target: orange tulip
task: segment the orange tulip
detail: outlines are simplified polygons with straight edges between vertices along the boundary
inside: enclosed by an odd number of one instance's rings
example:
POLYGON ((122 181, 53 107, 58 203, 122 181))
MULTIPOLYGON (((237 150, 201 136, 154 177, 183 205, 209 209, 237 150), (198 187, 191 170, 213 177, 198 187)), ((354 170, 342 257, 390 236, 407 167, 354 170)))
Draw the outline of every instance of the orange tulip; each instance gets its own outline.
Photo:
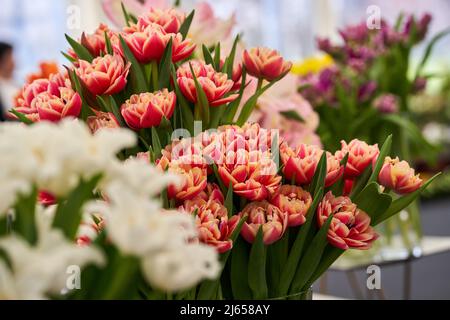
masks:
POLYGON ((274 205, 280 209, 280 211, 286 213, 288 217, 288 226, 292 227, 302 225, 306 220, 306 215, 311 205, 312 201, 311 195, 300 187, 291 185, 282 185, 278 190, 273 196, 270 202, 274 205))
POLYGON ((410 167, 406 161, 400 161, 398 157, 394 159, 387 157, 386 158, 378 177, 378 181, 385 187, 393 190, 399 194, 404 194, 413 192, 420 188, 422 184, 422 179, 420 179, 419 174, 415 175, 414 169, 410 167))
POLYGON ((243 55, 243 63, 245 67, 248 74, 260 79, 264 79, 268 81, 271 81, 284 75, 291 69, 292 63, 284 60, 280 54, 275 50, 267 48, 261 47, 253 48, 249 50, 244 50, 243 55))

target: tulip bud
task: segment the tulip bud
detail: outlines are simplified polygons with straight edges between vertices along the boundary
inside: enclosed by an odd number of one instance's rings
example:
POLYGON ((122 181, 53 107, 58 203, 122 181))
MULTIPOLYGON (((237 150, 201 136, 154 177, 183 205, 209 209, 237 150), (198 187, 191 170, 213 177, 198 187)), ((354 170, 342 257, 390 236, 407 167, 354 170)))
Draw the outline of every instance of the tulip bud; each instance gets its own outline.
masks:
POLYGON ((346 196, 335 197, 330 190, 318 205, 317 212, 318 226, 322 227, 331 214, 332 218, 327 237, 329 243, 336 247, 345 250, 351 248, 363 250, 371 248, 371 243, 379 237, 370 225, 370 218, 365 212, 361 210, 346 196))
POLYGON ((285 61, 277 51, 267 48, 260 47, 256 48, 253 48, 249 50, 244 50, 243 55, 243 63, 246 69, 247 73, 259 79, 264 79, 268 81, 271 81, 287 73, 291 68, 293 63, 285 61))
POLYGON ((288 224, 288 215, 275 206, 264 200, 265 201, 258 202, 258 201, 249 203, 242 211, 240 214, 241 217, 248 216, 242 227, 241 232, 242 237, 249 243, 253 243, 260 228, 262 228, 263 236, 263 241, 265 245, 269 245, 277 241, 283 236, 288 224))
POLYGON ((397 194, 405 194, 413 192, 420 188, 422 184, 422 179, 420 179, 418 173, 416 176, 414 169, 410 167, 406 161, 399 161, 399 158, 392 159, 387 156, 378 176, 378 180, 380 184, 387 188, 394 190, 397 194))
POLYGON ((121 107, 121 113, 125 121, 129 127, 135 130, 159 126, 164 116, 167 120, 171 118, 175 108, 176 96, 174 92, 170 92, 166 89, 152 93, 144 93, 132 95, 121 107))
POLYGON ((306 215, 311 205, 312 201, 311 195, 300 187, 291 185, 282 185, 274 195, 270 202, 274 205, 280 209, 280 211, 286 213, 288 216, 288 226, 290 227, 302 225, 306 220, 306 215))

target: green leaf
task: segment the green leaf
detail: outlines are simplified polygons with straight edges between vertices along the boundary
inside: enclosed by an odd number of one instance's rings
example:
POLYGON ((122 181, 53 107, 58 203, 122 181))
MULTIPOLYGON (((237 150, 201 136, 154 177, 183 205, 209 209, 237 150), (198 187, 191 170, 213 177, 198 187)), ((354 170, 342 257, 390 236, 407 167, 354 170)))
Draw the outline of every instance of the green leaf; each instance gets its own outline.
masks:
POLYGON ((10 109, 9 112, 15 115, 18 119, 19 120, 23 123, 28 125, 33 124, 33 121, 29 119, 25 116, 25 114, 19 112, 14 109, 10 109))
POLYGON ((68 54, 62 51, 61 50, 61 54, 70 62, 73 63, 77 61, 76 59, 72 57, 68 54))
POLYGON ((293 281, 291 287, 290 293, 295 293, 301 290, 313 274, 319 264, 323 254, 324 250, 328 243, 327 238, 328 230, 333 217, 331 214, 326 221, 319 230, 308 247, 303 258, 301 259, 300 264, 297 270, 293 281))
MULTIPOLYGON (((216 163, 212 163, 213 172, 214 172, 216 179, 223 194, 228 194, 228 191, 221 178, 218 172, 218 169, 216 163)), ((233 189, 231 188, 230 188, 231 190, 233 189)))
POLYGON ((375 226, 394 215, 399 212, 405 208, 415 200, 433 181, 442 173, 438 173, 432 177, 425 182, 419 189, 414 192, 401 197, 393 201, 387 211, 372 222, 372 225, 375 226))
POLYGON ((173 63, 171 66, 171 70, 174 87, 177 98, 177 100, 180 110, 183 125, 182 127, 187 129, 190 133, 192 136, 194 133, 194 119, 191 108, 185 98, 181 92, 177 82, 176 72, 173 63))
POLYGON ((290 229, 288 228, 285 232, 281 239, 272 244, 267 247, 267 281, 269 293, 269 297, 275 297, 277 294, 277 290, 280 282, 280 278, 284 267, 287 261, 289 250, 289 233, 290 229))
POLYGON ((144 73, 139 63, 134 56, 122 36, 123 35, 119 35, 120 39, 121 47, 122 45, 123 52, 126 58, 131 64, 131 80, 134 93, 142 93, 147 91, 147 84, 144 73))
POLYGON ((78 42, 71 38, 69 35, 65 34, 65 37, 68 42, 80 60, 81 59, 92 63, 93 57, 87 48, 86 48, 78 42))
POLYGON ((187 37, 191 23, 195 14, 195 10, 192 10, 191 12, 186 18, 183 23, 180 27, 179 32, 183 37, 184 40, 187 37))
POLYGON ((350 196, 351 199, 354 199, 365 187, 369 182, 369 179, 372 173, 372 166, 370 163, 363 172, 357 179, 354 183, 350 196))
POLYGON ((203 56, 206 64, 211 64, 209 65, 214 66, 214 61, 212 56, 208 48, 203 44, 202 47, 203 56))
POLYGON ((104 31, 105 42, 106 46, 107 52, 109 55, 113 55, 114 54, 110 39, 108 35, 107 31, 104 31))
POLYGON ((261 226, 258 231, 255 238, 250 251, 248 266, 248 280, 249 286, 252 292, 253 299, 268 299, 268 290, 266 280, 266 248, 263 241, 263 231, 261 226))
POLYGON ((324 189, 325 181, 327 170, 327 159, 326 152, 323 152, 318 164, 312 181, 309 187, 310 192, 313 197, 316 197, 316 195, 320 189, 324 189))
POLYGON ((82 100, 82 106, 80 116, 81 119, 85 121, 89 116, 93 116, 95 114, 94 113, 86 101, 86 95, 89 93, 86 93, 86 89, 82 86, 81 85, 80 80, 78 76, 75 71, 76 70, 72 70, 68 69, 67 71, 70 78, 73 89, 79 94, 82 100))
POLYGON ((127 126, 124 120, 120 111, 120 109, 115 100, 112 96, 109 96, 109 105, 112 111, 112 112, 119 123, 119 125, 123 127, 127 127, 127 126))
POLYGON ((154 153, 154 154, 157 159, 161 157, 161 154, 162 148, 158 134, 158 133, 155 127, 152 127, 151 129, 152 145, 154 153))
POLYGON ((230 269, 231 286, 234 299, 252 299, 252 292, 249 286, 248 281, 248 272, 247 272, 249 264, 249 255, 248 244, 240 237, 236 242, 232 249, 230 269))
POLYGON ((234 101, 230 102, 227 108, 227 113, 225 117, 225 121, 222 123, 232 123, 233 121, 241 101, 243 96, 244 91, 246 87, 246 76, 247 74, 245 68, 243 68, 241 82, 241 84, 238 97, 234 101))
POLYGON ((386 157, 390 152, 392 144, 392 135, 389 135, 384 142, 377 159, 375 166, 371 175, 368 181, 368 183, 377 181, 379 173, 384 163, 384 161, 386 157))
POLYGON ((93 192, 102 175, 98 174, 86 181, 85 180, 81 180, 77 187, 70 193, 66 201, 59 202, 53 222, 53 227, 61 229, 68 239, 74 239, 82 218, 82 207, 86 201, 93 197, 93 192))
POLYGON ((286 111, 282 111, 279 113, 285 117, 285 118, 296 121, 302 123, 306 122, 305 121, 298 113, 297 111, 293 110, 290 110, 286 111))
POLYGON ((216 71, 220 71, 220 63, 221 47, 220 42, 218 42, 215 47, 214 56, 214 67, 216 71))
POLYGON ((232 183, 230 182, 227 193, 226 194, 225 203, 224 203, 226 208, 227 208, 229 219, 233 214, 233 190, 232 183))
POLYGON ((353 201, 359 208, 367 213, 370 217, 372 222, 379 217, 386 212, 386 211, 390 206, 392 202, 392 197, 385 193, 379 192, 379 185, 375 182, 371 182, 355 197, 353 201))
POLYGON ((171 37, 166 47, 163 55, 161 61, 159 71, 159 79, 158 86, 159 84, 159 89, 168 88, 169 88, 170 84, 171 65, 172 63, 172 54, 173 38, 171 37))
POLYGON ((195 84, 197 97, 197 101, 196 108, 199 107, 201 111, 203 124, 207 129, 210 120, 210 116, 209 103, 205 93, 196 76, 193 69, 192 64, 189 64, 190 68, 195 84))
POLYGON ((37 197, 37 189, 35 187, 29 194, 25 195, 19 194, 16 204, 14 208, 15 215, 15 219, 13 224, 13 228, 16 233, 21 235, 25 239, 32 245, 36 243, 38 239, 37 226, 36 228, 35 212, 37 197))
POLYGON ((123 3, 122 1, 121 4, 121 9, 125 20, 126 26, 130 27, 130 23, 129 23, 131 20, 130 16, 123 3))
POLYGON ((439 40, 445 36, 450 33, 450 28, 447 28, 440 32, 435 35, 428 44, 424 52, 424 54, 418 67, 416 73, 416 78, 419 76, 430 56, 435 45, 439 40))
POLYGON ((322 199, 323 194, 323 190, 321 187, 314 197, 313 202, 306 215, 306 219, 305 223, 301 226, 296 238, 292 246, 286 263, 281 274, 279 286, 277 291, 279 296, 284 296, 288 294, 291 283, 294 277, 301 257, 305 246, 306 239, 312 224, 315 219, 315 215, 317 207, 319 203, 322 199))
POLYGON ((237 44, 238 43, 240 39, 240 35, 238 34, 235 38, 230 54, 226 59, 226 70, 224 70, 227 74, 228 78, 230 79, 232 78, 234 63, 235 56, 236 52, 237 44))
POLYGON ((321 260, 319 264, 314 271, 313 275, 311 277, 308 281, 304 288, 309 288, 323 273, 327 271, 332 264, 346 251, 341 249, 340 249, 329 244, 328 244, 325 249, 322 256, 321 260))

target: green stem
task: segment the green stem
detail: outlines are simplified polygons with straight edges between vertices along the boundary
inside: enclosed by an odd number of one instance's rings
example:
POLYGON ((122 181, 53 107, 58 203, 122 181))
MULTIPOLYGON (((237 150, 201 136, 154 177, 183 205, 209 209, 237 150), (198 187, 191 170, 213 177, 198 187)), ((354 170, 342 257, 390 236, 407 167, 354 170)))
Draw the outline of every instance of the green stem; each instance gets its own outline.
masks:
POLYGON ((109 285, 107 286, 102 294, 102 299, 109 300, 111 299, 126 298, 126 292, 134 278, 136 274, 139 267, 138 260, 134 257, 123 257, 117 252, 114 257, 112 263, 114 265, 112 274, 109 285))
POLYGON ((159 76, 158 68, 158 64, 156 60, 153 60, 151 64, 152 68, 151 66, 152 72, 151 70, 152 86, 154 91, 158 90, 159 86, 158 84, 159 76))

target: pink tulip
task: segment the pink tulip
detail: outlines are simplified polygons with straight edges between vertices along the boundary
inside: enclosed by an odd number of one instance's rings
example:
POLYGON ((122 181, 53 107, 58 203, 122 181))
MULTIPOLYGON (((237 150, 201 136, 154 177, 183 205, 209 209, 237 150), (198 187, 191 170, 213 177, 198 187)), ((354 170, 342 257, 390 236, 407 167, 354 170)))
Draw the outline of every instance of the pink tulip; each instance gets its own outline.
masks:
POLYGON ((150 8, 150 11, 145 13, 139 17, 137 23, 140 29, 143 29, 149 25, 153 23, 160 25, 166 33, 178 33, 181 26, 185 19, 185 14, 179 12, 173 8, 167 9, 150 8))
POLYGON ((197 60, 195 60, 184 63, 177 71, 177 81, 183 95, 190 101, 197 104, 198 100, 194 78, 190 69, 190 63, 197 79, 205 94, 210 106, 219 106, 235 100, 238 96, 237 94, 233 94, 226 96, 231 90, 234 84, 232 80, 228 79, 226 74, 217 72, 209 65, 205 65, 204 62, 197 60))
POLYGON ((341 150, 336 151, 335 156, 339 161, 343 159, 348 152, 348 160, 345 169, 344 176, 347 178, 353 178, 358 176, 362 174, 367 167, 374 162, 378 156, 379 152, 378 145, 369 145, 365 142, 357 139, 353 139, 348 145, 345 141, 341 141, 341 150))
POLYGON ((174 92, 170 92, 166 89, 152 93, 144 93, 132 95, 121 107, 121 113, 125 121, 129 127, 135 130, 159 126, 164 116, 167 120, 171 118, 175 108, 176 96, 174 92))
POLYGON ((215 199, 204 200, 201 196, 198 196, 191 200, 186 200, 183 205, 182 210, 191 214, 195 212, 195 218, 199 235, 199 240, 202 242, 215 247, 219 253, 222 253, 228 251, 232 248, 233 243, 230 237, 236 226, 239 221, 239 216, 234 216, 230 219, 228 219, 228 213, 226 208, 223 203, 215 199))
POLYGON ((293 178, 298 185, 308 185, 312 180, 323 151, 318 146, 301 144, 294 150, 293 150, 284 143, 280 148, 280 153, 281 159, 284 165, 283 172, 286 179, 291 181, 293 178))
POLYGON ((360 249, 369 249, 372 242, 378 238, 378 235, 370 225, 370 218, 365 212, 361 210, 346 196, 335 197, 330 190, 318 205, 317 213, 318 224, 321 228, 331 214, 333 217, 328 232, 328 240, 331 245, 344 250, 351 248, 360 249))
POLYGON ((207 175, 206 170, 196 167, 188 168, 180 166, 174 164, 169 166, 169 172, 177 174, 183 179, 180 185, 169 185, 168 190, 168 194, 169 198, 181 201, 192 199, 200 193, 206 188, 207 184, 207 175))
POLYGON ((140 63, 146 64, 152 61, 157 61, 161 60, 169 40, 172 38, 172 61, 177 62, 190 56, 195 49, 195 46, 189 38, 183 40, 182 34, 176 33, 166 33, 160 25, 153 23, 151 23, 143 29, 140 29, 139 25, 133 25, 124 29, 123 35, 126 42, 133 54, 140 63))
POLYGON ((118 122, 114 114, 105 112, 97 111, 93 111, 97 114, 94 116, 89 116, 86 121, 87 124, 92 133, 94 133, 99 130, 103 128, 107 128, 111 129, 118 128, 120 127, 118 122))
POLYGON ((286 213, 288 217, 288 226, 290 227, 302 225, 306 220, 306 215, 311 205, 312 201, 311 195, 300 187, 291 185, 282 185, 274 195, 270 201, 275 206, 281 210, 279 211, 286 213))
POLYGON ((264 79, 268 81, 271 81, 286 74, 292 68, 292 63, 285 61, 277 51, 272 49, 262 47, 258 47, 248 50, 244 50, 243 55, 243 63, 248 73, 249 74, 259 79, 264 79))
POLYGON ((97 57, 90 63, 83 60, 79 60, 79 66, 76 70, 76 72, 85 87, 94 95, 112 95, 118 93, 123 90, 127 82, 127 78, 130 66, 131 66, 129 62, 125 64, 123 58, 117 54, 113 55, 107 55, 101 57, 97 57))
POLYGON ((269 245, 277 241, 283 236, 288 224, 288 215, 275 206, 264 200, 265 201, 257 201, 247 204, 240 214, 240 217, 247 216, 247 219, 242 226, 241 233, 242 237, 249 243, 253 243, 260 228, 262 228, 263 236, 263 241, 265 245, 269 245))
POLYGON ((413 192, 420 188, 422 184, 422 179, 420 179, 419 174, 415 175, 414 169, 410 167, 406 161, 400 161, 398 157, 391 159, 390 157, 386 157, 383 165, 378 177, 378 181, 385 187, 393 190, 399 194, 405 194, 413 192))
POLYGON ((248 151, 244 149, 240 149, 236 151, 228 151, 225 159, 225 163, 219 166, 218 171, 220 177, 223 183, 227 186, 231 184, 233 188, 234 193, 247 199, 253 201, 259 201, 265 199, 272 194, 278 189, 281 178, 277 173, 276 166, 268 153, 264 153, 260 151, 248 151))
POLYGON ((60 95, 53 95, 47 92, 43 92, 36 96, 36 97, 32 102, 32 107, 38 111, 40 121, 46 120, 56 122, 66 117, 78 117, 81 111, 82 103, 80 96, 73 89, 65 87, 60 87, 60 95))
POLYGON ((23 114, 32 121, 40 121, 44 120, 53 121, 58 121, 65 117, 77 117, 81 111, 82 102, 80 96, 72 89, 70 81, 66 74, 52 74, 49 79, 38 79, 25 86, 17 100, 17 104, 13 109, 23 114))
MULTIPOLYGON (((110 28, 106 25, 102 23, 98 27, 93 34, 87 34, 83 33, 81 37, 80 42, 94 57, 97 57, 107 53, 105 34, 106 33, 111 43, 112 48, 115 53, 121 54, 121 50, 119 37, 117 33, 109 29, 110 28)), ((78 58, 72 50, 75 59, 76 58, 78 61, 78 58)))

